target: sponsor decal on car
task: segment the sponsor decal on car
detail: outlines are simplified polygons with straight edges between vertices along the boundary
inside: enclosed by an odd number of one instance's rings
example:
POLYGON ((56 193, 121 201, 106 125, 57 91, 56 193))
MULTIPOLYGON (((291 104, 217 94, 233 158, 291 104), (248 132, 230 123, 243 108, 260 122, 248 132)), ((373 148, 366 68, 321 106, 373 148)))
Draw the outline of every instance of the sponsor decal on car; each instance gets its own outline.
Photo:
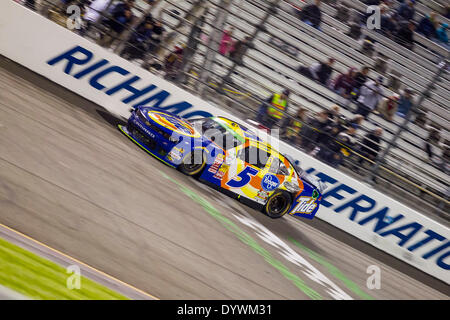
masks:
POLYGON ((280 183, 278 178, 274 175, 270 174, 266 174, 263 178, 261 184, 261 185, 265 191, 269 191, 269 192, 274 190, 278 187, 280 183))
POLYGON ((263 190, 259 190, 261 191, 258 191, 257 197, 263 200, 267 200, 269 196, 269 192, 263 190))
POLYGON ((209 172, 214 173, 214 174, 218 172, 220 165, 222 164, 224 160, 224 156, 223 154, 219 154, 215 159, 213 163, 208 170, 209 172))
POLYGON ((156 135, 151 132, 144 126, 138 121, 135 119, 134 118, 133 123, 137 126, 144 132, 149 136, 154 139, 156 135))
POLYGON ((192 137, 200 137, 191 126, 186 122, 179 118, 162 112, 154 111, 149 111, 148 114, 151 119, 157 123, 169 129, 178 134, 185 135, 192 137))
POLYGON ((296 206, 291 212, 290 214, 293 215, 298 213, 303 214, 311 214, 317 206, 316 200, 312 197, 300 197, 296 206))
POLYGON ((222 165, 219 169, 214 176, 214 178, 221 180, 223 178, 229 167, 228 165, 224 164, 222 164, 222 165))
POLYGON ((183 149, 178 148, 174 147, 169 153, 168 155, 168 159, 171 161, 177 160, 175 161, 177 161, 181 160, 183 151, 182 151, 183 149))

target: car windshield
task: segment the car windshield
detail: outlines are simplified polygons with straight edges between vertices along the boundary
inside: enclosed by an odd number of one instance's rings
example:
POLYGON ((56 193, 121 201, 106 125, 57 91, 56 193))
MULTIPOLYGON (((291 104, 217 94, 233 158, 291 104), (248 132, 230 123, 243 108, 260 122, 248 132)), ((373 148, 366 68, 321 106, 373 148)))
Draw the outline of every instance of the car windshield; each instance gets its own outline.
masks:
POLYGON ((232 129, 227 127, 226 125, 214 120, 213 118, 204 118, 202 119, 194 120, 190 121, 194 128, 199 132, 205 137, 216 143, 217 145, 226 150, 236 147, 242 144, 244 139, 237 136, 237 135, 232 129))
MULTIPOLYGON (((271 165, 269 169, 269 172, 274 174, 278 174, 286 176, 288 176, 290 175, 290 171, 285 165, 278 157, 274 157, 271 165)), ((292 164, 291 165, 293 168, 292 164)))
POLYGON ((307 172, 302 169, 299 165, 295 165, 295 163, 291 157, 289 156, 284 156, 295 170, 298 176, 316 188, 322 193, 328 188, 327 184, 322 181, 317 177, 307 173, 307 172))

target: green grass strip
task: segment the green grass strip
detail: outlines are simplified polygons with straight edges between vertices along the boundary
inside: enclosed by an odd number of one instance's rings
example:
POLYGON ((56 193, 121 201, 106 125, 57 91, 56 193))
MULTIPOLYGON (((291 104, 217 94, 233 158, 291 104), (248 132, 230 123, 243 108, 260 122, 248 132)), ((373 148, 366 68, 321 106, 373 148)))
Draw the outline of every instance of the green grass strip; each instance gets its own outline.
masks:
POLYGON ((323 300, 322 296, 314 290, 305 284, 305 283, 300 277, 293 273, 281 262, 273 257, 267 250, 262 247, 249 235, 229 219, 224 216, 209 202, 194 191, 186 187, 177 181, 168 176, 162 172, 163 176, 177 185, 183 193, 202 206, 204 210, 217 220, 228 230, 237 236, 239 240, 251 247, 255 252, 264 258, 264 260, 275 268, 286 278, 292 282, 292 283, 309 297, 314 300, 323 300))
POLYGON ((291 237, 290 240, 291 242, 304 251, 314 260, 323 266, 334 276, 340 280, 353 292, 361 298, 367 300, 376 300, 366 293, 355 283, 349 279, 336 267, 327 261, 326 259, 307 247, 303 245, 291 237))
POLYGON ((67 279, 74 274, 67 273, 65 268, 59 265, 0 238, 0 284, 13 290, 30 298, 41 300, 124 300, 129 299, 106 287, 99 284, 85 277, 81 276, 81 289, 67 289, 67 279))

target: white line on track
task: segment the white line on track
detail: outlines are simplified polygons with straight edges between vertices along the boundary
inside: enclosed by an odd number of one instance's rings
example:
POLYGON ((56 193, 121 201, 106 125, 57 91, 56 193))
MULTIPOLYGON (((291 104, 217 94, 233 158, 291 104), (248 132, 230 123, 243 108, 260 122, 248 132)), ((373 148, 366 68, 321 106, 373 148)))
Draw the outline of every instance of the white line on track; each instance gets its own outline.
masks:
POLYGON ((306 275, 311 280, 324 287, 326 292, 334 299, 339 300, 353 300, 353 298, 344 291, 322 273, 296 251, 292 249, 289 245, 256 220, 234 200, 219 192, 195 180, 193 180, 195 184, 204 190, 209 192, 213 192, 217 197, 217 201, 221 204, 230 209, 230 212, 238 212, 241 216, 232 213, 232 216, 241 223, 252 229, 260 239, 277 249, 279 254, 301 269, 299 270, 306 275))

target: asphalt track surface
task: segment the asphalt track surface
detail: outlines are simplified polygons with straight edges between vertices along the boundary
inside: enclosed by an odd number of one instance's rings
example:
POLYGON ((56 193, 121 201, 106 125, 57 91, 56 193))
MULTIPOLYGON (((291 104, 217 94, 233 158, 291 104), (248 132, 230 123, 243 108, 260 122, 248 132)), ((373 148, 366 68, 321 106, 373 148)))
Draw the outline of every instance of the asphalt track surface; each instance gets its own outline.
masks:
POLYGON ((347 298, 358 299, 371 297, 375 299, 449 299, 450 291, 447 285, 319 220, 302 220, 290 217, 273 220, 197 182, 151 157, 116 129, 118 121, 101 108, 0 56, 0 223, 24 234, 129 285, 160 299, 325 299, 347 298), (381 269, 381 288, 369 290, 366 285, 368 276, 367 268, 374 265, 381 269), (311 251, 322 258, 314 258, 311 251))

